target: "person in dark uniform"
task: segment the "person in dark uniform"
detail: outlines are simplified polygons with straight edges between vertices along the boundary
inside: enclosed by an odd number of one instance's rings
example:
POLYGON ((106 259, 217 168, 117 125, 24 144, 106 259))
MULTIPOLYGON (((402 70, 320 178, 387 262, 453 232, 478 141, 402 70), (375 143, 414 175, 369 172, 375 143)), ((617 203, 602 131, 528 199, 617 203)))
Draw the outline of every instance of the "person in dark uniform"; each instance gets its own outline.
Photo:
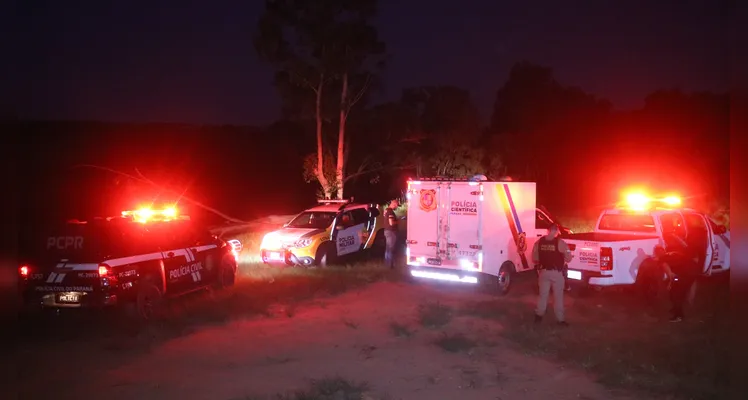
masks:
POLYGON ((554 309, 556 318, 559 325, 568 326, 564 313, 564 299, 565 283, 564 272, 565 264, 572 260, 572 256, 568 244, 559 237, 559 227, 554 224, 548 230, 548 234, 542 237, 534 244, 532 254, 534 264, 538 270, 539 294, 535 317, 535 322, 540 322, 545 314, 549 295, 552 288, 554 297, 554 309))
POLYGON ((653 255, 643 260, 638 270, 638 275, 636 283, 641 291, 647 305, 652 305, 656 297, 659 290, 660 284, 663 280, 663 277, 666 272, 666 267, 662 265, 665 261, 666 251, 664 247, 657 244, 654 248, 653 255))
POLYGON ((661 266, 670 281, 668 286, 672 305, 670 322, 680 322, 684 319, 683 307, 689 296, 691 290, 700 274, 700 269, 697 262, 691 256, 678 252, 668 252, 662 258, 661 266))
POLYGON ((394 255, 397 243, 398 225, 398 220, 394 210, 399 206, 398 200, 392 200, 388 208, 385 209, 384 214, 384 233, 386 242, 385 253, 385 263, 389 268, 394 268, 394 255))

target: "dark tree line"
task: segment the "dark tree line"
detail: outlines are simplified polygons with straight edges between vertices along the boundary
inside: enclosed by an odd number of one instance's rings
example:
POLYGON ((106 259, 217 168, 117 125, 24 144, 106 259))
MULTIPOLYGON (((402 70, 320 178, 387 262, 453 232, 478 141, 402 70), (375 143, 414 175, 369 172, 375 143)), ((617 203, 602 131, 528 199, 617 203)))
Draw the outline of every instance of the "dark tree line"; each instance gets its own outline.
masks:
MULTIPOLYGON (((726 205, 729 194, 729 98, 727 94, 687 93, 674 89, 656 91, 646 97, 644 106, 634 111, 615 111, 610 102, 558 81, 550 67, 524 61, 516 63, 497 92, 491 115, 481 116, 468 89, 438 84, 404 89, 398 97, 380 104, 372 103, 371 93, 383 84, 380 74, 389 56, 373 22, 376 15, 377 0, 268 0, 254 37, 255 50, 275 68, 274 80, 282 99, 282 118, 265 128, 247 127, 80 123, 18 123, 23 138, 35 133, 60 134, 56 139, 27 140, 25 162, 37 177, 28 180, 29 190, 46 192, 33 198, 35 213, 52 209, 46 199, 78 205, 82 203, 65 179, 75 179, 67 167, 83 161, 131 172, 137 166, 151 179, 244 219, 269 213, 291 212, 314 201, 314 196, 357 198, 383 202, 401 194, 408 177, 436 176, 458 177, 476 174, 537 182, 539 202, 551 208, 569 210, 601 205, 615 198, 623 187, 633 184, 680 191, 698 200, 698 206, 711 206, 717 199, 726 205), (98 152, 83 154, 94 146, 98 152)), ((106 206, 122 207, 134 197, 129 180, 104 173, 91 195, 83 196, 88 202, 106 195, 106 206)), ((84 211, 100 207, 85 203, 84 211)), ((136 197, 150 197, 151 190, 136 197)))
POLYGON ((539 196, 547 202, 566 208, 579 203, 593 205, 610 198, 624 185, 635 183, 650 185, 669 183, 671 187, 704 198, 724 198, 729 179, 727 144, 729 105, 727 95, 663 90, 648 95, 643 109, 627 112, 614 111, 609 101, 557 81, 551 68, 527 62, 516 62, 503 86, 497 89, 492 115, 485 126, 468 89, 441 85, 406 88, 398 99, 381 104, 371 104, 368 99, 387 53, 371 21, 376 14, 376 0, 324 0, 311 3, 299 0, 268 0, 255 39, 256 50, 276 67, 276 82, 284 103, 283 120, 316 137, 317 147, 309 147, 301 167, 305 181, 319 183, 320 196, 330 197, 347 193, 371 193, 373 183, 393 197, 399 193, 407 176, 466 176, 481 173, 493 178, 505 176, 538 182, 539 196))

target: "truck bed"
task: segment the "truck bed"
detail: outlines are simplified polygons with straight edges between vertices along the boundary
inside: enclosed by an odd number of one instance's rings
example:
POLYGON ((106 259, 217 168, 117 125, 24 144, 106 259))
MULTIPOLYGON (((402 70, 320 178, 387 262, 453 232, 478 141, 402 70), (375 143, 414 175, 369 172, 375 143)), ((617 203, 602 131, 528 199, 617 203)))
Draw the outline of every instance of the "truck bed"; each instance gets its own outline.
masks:
POLYGON ((583 232, 585 233, 568 234, 560 236, 562 239, 583 241, 604 242, 615 242, 633 240, 659 238, 655 235, 641 235, 626 233, 611 233, 589 232, 583 232))

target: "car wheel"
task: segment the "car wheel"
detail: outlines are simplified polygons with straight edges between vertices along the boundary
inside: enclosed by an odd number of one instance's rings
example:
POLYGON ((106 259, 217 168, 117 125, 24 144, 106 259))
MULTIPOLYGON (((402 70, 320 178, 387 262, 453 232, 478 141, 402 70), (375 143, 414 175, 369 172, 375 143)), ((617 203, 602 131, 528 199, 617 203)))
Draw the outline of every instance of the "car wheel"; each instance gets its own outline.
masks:
POLYGON ((236 278, 236 269, 234 265, 231 261, 225 259, 222 263, 216 277, 216 287, 219 289, 224 289, 234 285, 236 278))
POLYGON ((335 250, 331 246, 327 245, 328 246, 323 246, 318 250, 317 255, 315 259, 315 264, 321 268, 325 268, 331 265, 335 260, 335 250))
POLYGON ((512 280, 514 272, 514 267, 512 263, 507 262, 502 265, 499 271, 498 276, 496 280, 496 287, 498 294, 503 296, 508 294, 511 287, 512 280))
POLYGON ((158 319, 163 316, 163 295, 161 290, 152 279, 147 279, 146 279, 138 283, 138 290, 135 301, 135 313, 137 318, 144 321, 149 321, 158 319))

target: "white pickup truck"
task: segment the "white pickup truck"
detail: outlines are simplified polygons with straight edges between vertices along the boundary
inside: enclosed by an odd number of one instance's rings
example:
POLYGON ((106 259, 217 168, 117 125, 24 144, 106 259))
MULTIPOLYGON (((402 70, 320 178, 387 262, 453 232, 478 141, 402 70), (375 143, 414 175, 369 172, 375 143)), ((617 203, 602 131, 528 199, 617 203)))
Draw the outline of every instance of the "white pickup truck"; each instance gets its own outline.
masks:
POLYGON ((705 214, 690 209, 680 208, 664 209, 660 208, 642 209, 614 208, 603 211, 599 217, 593 232, 570 234, 562 234, 562 238, 568 243, 574 257, 568 264, 568 278, 594 286, 630 285, 636 282, 641 262, 652 254, 655 245, 665 244, 665 238, 673 234, 682 239, 690 248, 699 251, 699 264, 703 266, 703 273, 708 276, 730 270, 730 235, 724 226, 717 224, 705 214))

